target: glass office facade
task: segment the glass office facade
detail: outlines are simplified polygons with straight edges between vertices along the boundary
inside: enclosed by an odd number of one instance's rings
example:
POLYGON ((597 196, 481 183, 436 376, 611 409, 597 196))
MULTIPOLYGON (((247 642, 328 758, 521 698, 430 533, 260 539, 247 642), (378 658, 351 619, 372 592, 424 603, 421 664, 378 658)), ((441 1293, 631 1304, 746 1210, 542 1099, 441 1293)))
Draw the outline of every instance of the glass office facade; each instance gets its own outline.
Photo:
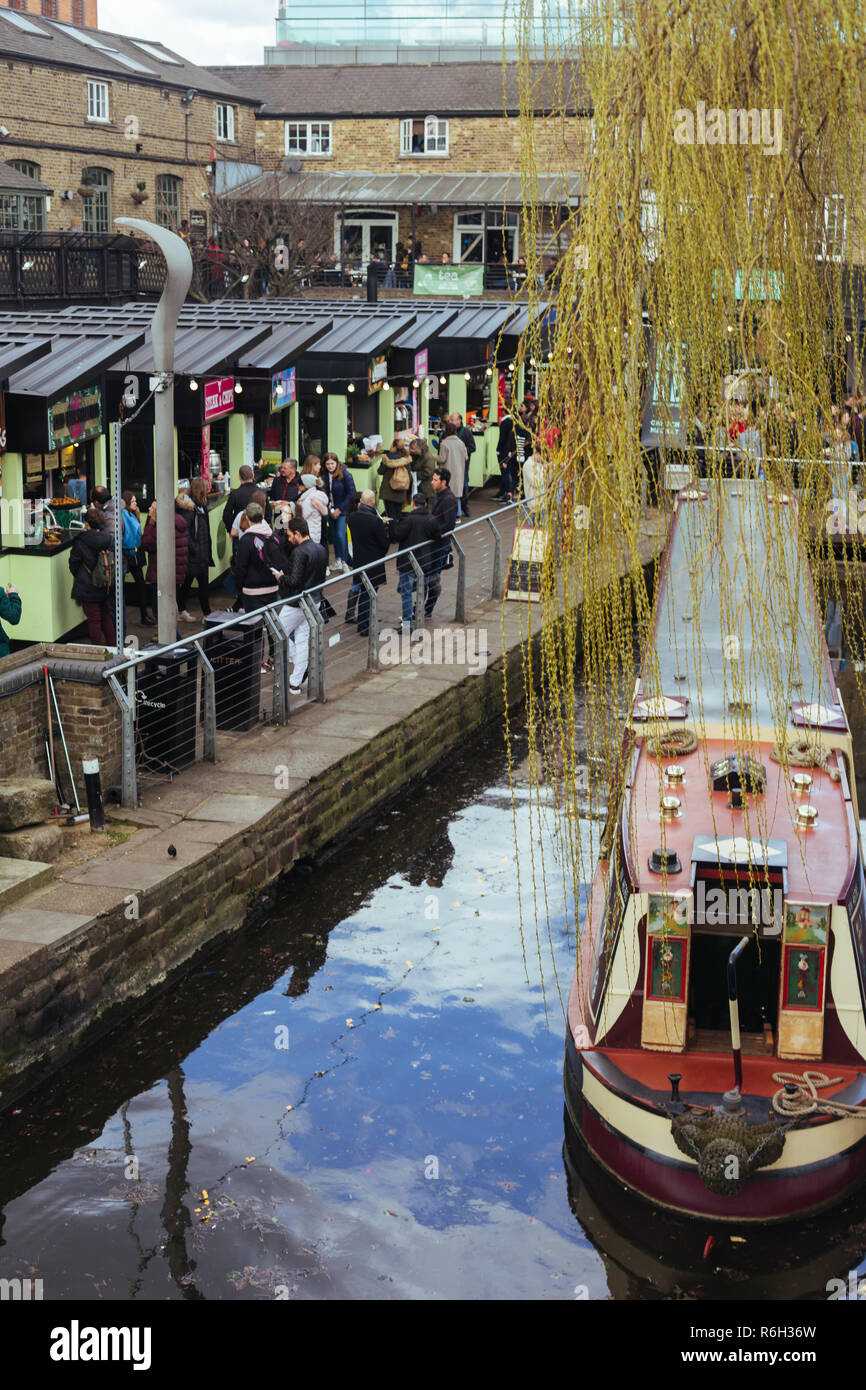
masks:
MULTIPOLYGON (((517 42, 519 6, 513 0, 504 6, 503 0, 282 0, 277 21, 277 45, 344 46, 375 46, 381 48, 424 46, 502 47, 503 41, 510 48, 517 42)), ((568 0, 536 0, 533 39, 537 42, 553 38, 559 17, 568 15, 568 0)))

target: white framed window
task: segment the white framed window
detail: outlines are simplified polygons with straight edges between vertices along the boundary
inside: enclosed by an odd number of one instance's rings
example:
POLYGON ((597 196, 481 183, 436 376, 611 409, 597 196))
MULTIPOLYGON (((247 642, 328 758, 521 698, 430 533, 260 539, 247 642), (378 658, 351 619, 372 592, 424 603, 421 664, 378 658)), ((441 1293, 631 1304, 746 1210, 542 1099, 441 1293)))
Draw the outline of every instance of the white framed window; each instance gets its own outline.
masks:
POLYGON ((429 115, 423 118, 411 118, 400 120, 400 156, 447 156, 449 152, 449 122, 434 115, 429 115))
POLYGON ((329 157, 332 153, 332 130, 330 121, 300 122, 286 121, 285 126, 285 153, 301 156, 329 157))
POLYGON ((235 108, 228 104, 216 103, 216 138, 220 141, 235 141, 235 108))
POLYGON ((109 87, 107 83, 88 79, 87 84, 87 121, 106 123, 110 122, 109 93, 109 87))
POLYGON ((464 210, 456 213, 454 219, 453 260, 457 263, 479 264, 484 263, 493 266, 501 266, 503 258, 508 265, 515 265, 519 250, 519 213, 496 208, 490 208, 485 211, 464 210))
POLYGON ((847 217, 844 194, 824 196, 823 207, 818 211, 817 246, 816 255, 818 259, 839 262, 843 259, 846 247, 847 217))

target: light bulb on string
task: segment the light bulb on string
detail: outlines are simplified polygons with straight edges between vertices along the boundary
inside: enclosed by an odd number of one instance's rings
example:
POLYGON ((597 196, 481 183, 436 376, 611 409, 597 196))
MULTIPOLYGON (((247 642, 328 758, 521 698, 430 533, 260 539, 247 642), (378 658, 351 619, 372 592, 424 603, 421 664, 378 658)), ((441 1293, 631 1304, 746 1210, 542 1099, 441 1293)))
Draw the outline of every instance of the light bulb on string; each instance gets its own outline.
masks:
POLYGON ((198 391, 198 384, 197 380, 193 378, 189 382, 189 389, 192 391, 198 391))
POLYGON ((413 389, 418 389, 420 385, 419 379, 415 378, 417 379, 413 379, 413 389))
POLYGON ((236 382, 233 389, 236 394, 242 394, 244 389, 242 383, 236 382))
POLYGON ((317 384, 315 389, 317 394, 323 394, 324 389, 322 383, 317 384))
POLYGON ((465 372, 464 374, 464 378, 468 383, 471 379, 471 376, 469 372, 465 372))
POLYGON ((355 393, 355 386, 353 382, 349 382, 347 388, 348 393, 355 393))
POLYGON ((440 376, 439 381, 442 386, 446 385, 446 380, 445 376, 440 376))

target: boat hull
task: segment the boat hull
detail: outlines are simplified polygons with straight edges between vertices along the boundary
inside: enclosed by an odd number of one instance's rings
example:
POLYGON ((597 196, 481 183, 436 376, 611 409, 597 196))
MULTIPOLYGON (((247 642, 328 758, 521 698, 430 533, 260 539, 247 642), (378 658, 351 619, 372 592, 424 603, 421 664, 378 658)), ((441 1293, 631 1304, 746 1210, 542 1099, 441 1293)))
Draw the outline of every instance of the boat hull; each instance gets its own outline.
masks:
POLYGON ((670 1119, 609 1091, 585 1065, 570 1039, 563 1067, 567 1120, 575 1138, 610 1174, 647 1202, 690 1216, 738 1223, 788 1220, 826 1208, 860 1185, 866 1176, 866 1119, 828 1120, 811 1130, 790 1131, 782 1161, 752 1174, 735 1194, 722 1195, 711 1192, 701 1180, 696 1163, 670 1152, 670 1119))

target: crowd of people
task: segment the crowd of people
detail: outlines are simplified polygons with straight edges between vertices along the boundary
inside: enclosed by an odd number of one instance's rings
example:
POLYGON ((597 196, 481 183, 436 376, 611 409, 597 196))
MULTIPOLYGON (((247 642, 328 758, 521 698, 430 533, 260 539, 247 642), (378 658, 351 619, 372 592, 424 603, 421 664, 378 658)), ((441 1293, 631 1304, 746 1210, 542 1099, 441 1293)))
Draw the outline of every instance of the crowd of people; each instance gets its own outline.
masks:
MULTIPOLYGON (((398 546, 397 581, 404 626, 412 631, 419 576, 406 552, 413 548, 422 575, 425 616, 430 618, 441 593, 441 571, 451 564, 451 537, 459 521, 469 462, 461 416, 446 421, 439 454, 423 438, 395 439, 390 450, 380 452, 379 473, 385 514, 380 516, 374 491, 358 491, 351 470, 333 453, 307 456, 301 469, 295 459, 285 459, 267 492, 250 466, 241 467, 238 486, 230 492, 221 517, 232 542, 231 566, 223 584, 234 600, 230 612, 249 614, 284 599, 276 614, 292 644, 291 689, 298 694, 307 678, 309 626, 298 596, 321 587, 330 574, 353 573, 345 615, 363 637, 370 632, 370 592, 356 571, 364 569, 375 592, 387 583, 384 559, 393 543, 398 546), (457 494, 452 488, 451 460, 456 467, 457 494)), ((122 527, 124 597, 139 606, 142 626, 155 625, 157 578, 157 506, 154 501, 143 516, 134 491, 124 491, 118 508, 105 486, 91 489, 83 526, 68 553, 73 597, 81 606, 92 644, 116 645, 114 549, 115 527, 122 527)), ((176 594, 179 622, 195 622, 188 606, 195 587, 203 619, 210 614, 209 572, 213 562, 206 481, 197 477, 174 498, 174 535, 176 594)), ((2 596, 1 617, 17 622, 21 599, 8 589, 2 596)), ((273 653, 263 661, 263 670, 272 669, 273 653)), ((335 611, 321 598, 326 618, 335 611)))

